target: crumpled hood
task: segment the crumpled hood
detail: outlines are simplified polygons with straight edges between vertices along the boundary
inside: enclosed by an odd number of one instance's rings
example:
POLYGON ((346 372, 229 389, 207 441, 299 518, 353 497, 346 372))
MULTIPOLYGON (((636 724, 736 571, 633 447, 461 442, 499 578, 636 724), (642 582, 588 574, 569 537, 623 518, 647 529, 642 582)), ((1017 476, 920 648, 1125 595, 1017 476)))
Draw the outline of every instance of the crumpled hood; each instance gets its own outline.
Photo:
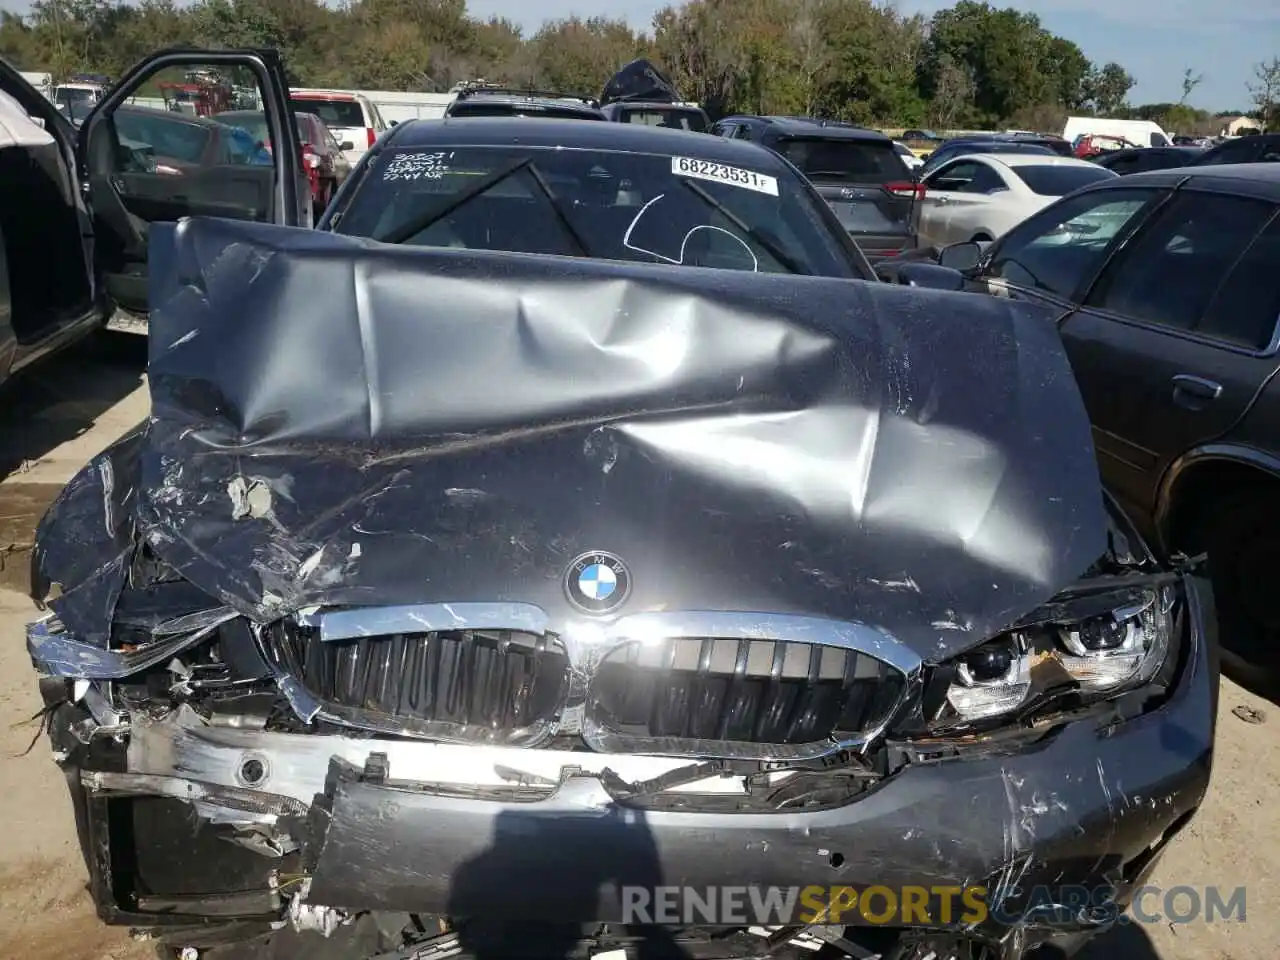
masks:
MULTIPOLYGON (((388 246, 331 234, 218 220, 194 220, 151 230, 150 423, 111 477, 115 510, 132 510, 134 534, 198 587, 261 622, 313 604, 520 601, 542 606, 555 629, 576 614, 563 593, 566 567, 585 551, 611 551, 630 568, 631 592, 618 614, 667 609, 789 612, 878 623, 930 661, 974 644, 1046 600, 1104 553, 1105 518, 1087 417, 1051 319, 1022 303, 853 281, 388 246)), ((43 546, 44 574, 65 586, 59 610, 68 626, 92 633, 90 592, 58 576, 58 550, 43 546)), ((54 506, 40 537, 68 539, 54 506)), ((101 486, 101 462, 79 481, 101 486)), ((79 562, 101 579, 103 564, 79 562)))

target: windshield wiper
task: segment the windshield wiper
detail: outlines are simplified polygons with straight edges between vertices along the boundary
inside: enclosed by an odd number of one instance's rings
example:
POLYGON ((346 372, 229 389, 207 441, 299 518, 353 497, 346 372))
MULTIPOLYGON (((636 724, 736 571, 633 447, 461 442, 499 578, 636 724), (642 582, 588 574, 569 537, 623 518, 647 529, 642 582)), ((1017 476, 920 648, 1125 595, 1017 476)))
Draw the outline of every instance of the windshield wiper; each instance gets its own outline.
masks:
POLYGON ((558 221, 577 249, 580 256, 591 258, 591 254, 584 239, 569 221, 560 204, 543 176, 536 166, 531 164, 529 168, 529 173, 537 186, 550 205, 558 221))
POLYGON ((774 241, 746 223, 731 210, 698 185, 689 180, 681 178, 677 181, 691 191, 705 203, 722 215, 753 240, 787 271, 794 274, 807 275, 807 271, 774 241))
POLYGON ((374 238, 384 243, 400 244, 420 233, 468 201, 490 189, 532 163, 532 157, 526 157, 478 181, 469 188, 458 193, 441 206, 391 230, 381 238, 374 238))

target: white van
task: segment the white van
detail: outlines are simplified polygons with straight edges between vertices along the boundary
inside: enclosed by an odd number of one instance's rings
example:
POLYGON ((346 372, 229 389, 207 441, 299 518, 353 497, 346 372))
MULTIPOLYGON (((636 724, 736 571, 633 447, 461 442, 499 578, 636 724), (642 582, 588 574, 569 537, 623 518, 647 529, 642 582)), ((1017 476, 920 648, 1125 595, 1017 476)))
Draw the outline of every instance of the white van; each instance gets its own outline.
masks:
POLYGON ((353 165, 373 146, 377 139, 388 127, 377 107, 368 97, 353 91, 346 91, 293 88, 290 95, 291 104, 295 112, 306 112, 319 116, 339 143, 350 142, 353 148, 342 152, 353 165))
POLYGON ((1063 132, 1063 138, 1074 145, 1077 138, 1084 135, 1096 135, 1121 138, 1140 147, 1159 147, 1172 146, 1172 138, 1154 121, 1116 119, 1093 117, 1069 117, 1063 132))

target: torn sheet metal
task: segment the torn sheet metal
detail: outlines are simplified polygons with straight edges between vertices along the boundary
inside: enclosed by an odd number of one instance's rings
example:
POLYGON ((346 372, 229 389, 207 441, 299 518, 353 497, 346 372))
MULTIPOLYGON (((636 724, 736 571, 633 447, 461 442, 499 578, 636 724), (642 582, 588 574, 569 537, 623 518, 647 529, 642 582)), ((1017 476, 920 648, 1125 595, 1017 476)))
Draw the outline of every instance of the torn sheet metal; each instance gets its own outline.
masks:
POLYGON ((201 617, 205 624, 190 618, 193 626, 189 632, 170 633, 143 647, 128 649, 108 649, 80 640, 53 626, 49 618, 38 620, 27 626, 27 641, 28 651, 37 670, 48 676, 84 679, 121 679, 162 662, 190 648, 213 633, 220 625, 238 616, 237 612, 228 608, 221 608, 201 617))
MULTIPOLYGON (((1010 301, 851 281, 382 245, 350 237, 231 221, 193 220, 152 229, 149 385, 154 409, 133 475, 116 474, 116 489, 137 484, 137 530, 159 557, 207 594, 260 622, 313 605, 508 602, 540 606, 556 631, 575 613, 562 589, 568 564, 586 551, 610 550, 630 568, 630 594, 619 614, 665 609, 791 612, 876 623, 932 660, 973 644, 1055 594, 1103 553, 1106 526, 1087 417, 1054 327, 1034 307, 1010 301)), ((69 585, 59 612, 67 623, 105 625, 107 608, 96 596, 72 599, 88 570, 45 546, 43 575, 69 585)), ((61 509, 45 523, 45 539, 79 537, 86 524, 61 509)), ((104 536, 104 557, 123 545, 104 536)))
POLYGON ((102 453, 96 456, 62 489, 37 527, 31 561, 31 594, 38 607, 50 606, 80 641, 106 647, 113 610, 124 581, 134 546, 136 487, 141 475, 139 457, 144 441, 144 425, 139 425, 102 453))

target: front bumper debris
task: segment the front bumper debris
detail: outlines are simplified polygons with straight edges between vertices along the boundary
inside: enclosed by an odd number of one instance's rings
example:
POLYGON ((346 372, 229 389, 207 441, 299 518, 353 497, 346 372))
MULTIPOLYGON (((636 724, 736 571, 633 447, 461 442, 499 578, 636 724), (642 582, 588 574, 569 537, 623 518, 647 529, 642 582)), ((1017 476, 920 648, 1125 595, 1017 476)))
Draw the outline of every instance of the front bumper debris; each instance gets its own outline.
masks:
POLYGON ((1090 712, 1018 745, 972 742, 957 757, 909 764, 852 802, 811 812, 734 812, 745 789, 743 777, 721 775, 679 784, 663 792, 685 800, 654 805, 642 797, 620 797, 618 784, 649 782, 689 767, 688 758, 447 744, 207 724, 187 707, 159 718, 134 716, 122 762, 114 769, 95 755, 102 741, 84 734, 91 722, 53 732, 87 804, 95 890, 106 918, 135 924, 191 922, 193 914, 244 917, 245 898, 215 902, 169 898, 167 916, 150 915, 138 897, 121 899, 116 862, 120 798, 168 797, 193 805, 203 819, 241 832, 240 842, 264 861, 283 903, 287 875, 308 878, 307 904, 353 911, 381 910, 505 920, 626 921, 623 887, 716 889, 728 882, 783 888, 818 886, 983 887, 1004 909, 978 922, 936 921, 931 925, 991 943, 1027 945, 1093 932, 1101 921, 1087 910, 1049 921, 1032 915, 1012 929, 1004 918, 1064 887, 1113 888, 1114 903, 1122 907, 1202 801, 1210 775, 1216 701, 1216 668, 1208 618, 1193 588, 1180 673, 1168 699, 1147 713, 1112 725, 1090 712))

